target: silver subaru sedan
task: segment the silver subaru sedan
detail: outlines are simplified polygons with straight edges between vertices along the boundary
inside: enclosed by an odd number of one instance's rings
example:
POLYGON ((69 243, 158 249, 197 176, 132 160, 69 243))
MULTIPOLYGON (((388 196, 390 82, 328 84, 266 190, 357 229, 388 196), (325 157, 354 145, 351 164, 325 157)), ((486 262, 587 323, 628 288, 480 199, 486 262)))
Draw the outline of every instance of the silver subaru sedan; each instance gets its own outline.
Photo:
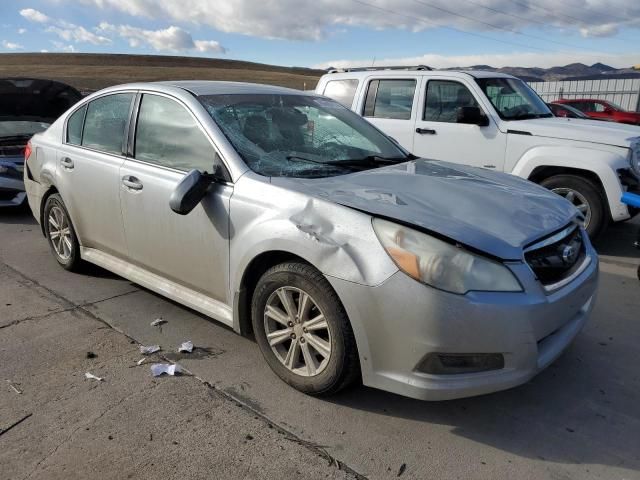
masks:
POLYGON ((579 333, 593 308, 598 276, 598 258, 582 228, 580 214, 568 201, 526 180, 486 170, 414 157, 359 116, 330 99, 307 92, 253 84, 196 81, 128 84, 103 90, 84 99, 29 143, 24 177, 30 206, 60 266, 76 272, 88 261, 225 323, 240 334, 253 335, 273 372, 296 389, 309 394, 329 395, 360 379, 365 385, 420 399, 440 400, 488 393, 522 384, 556 359, 579 333))

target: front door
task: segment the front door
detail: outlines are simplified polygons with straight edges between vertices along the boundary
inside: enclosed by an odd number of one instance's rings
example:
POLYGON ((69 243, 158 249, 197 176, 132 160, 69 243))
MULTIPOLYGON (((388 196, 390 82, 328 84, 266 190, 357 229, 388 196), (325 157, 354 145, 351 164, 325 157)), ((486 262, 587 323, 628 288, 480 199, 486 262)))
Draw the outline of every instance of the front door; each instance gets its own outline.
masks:
POLYGON ((458 112, 460 107, 479 107, 483 112, 484 109, 470 89, 460 81, 440 79, 428 79, 423 89, 422 103, 415 126, 413 153, 421 157, 458 163, 502 171, 504 167, 506 136, 500 132, 493 119, 489 116, 489 125, 482 126, 458 123, 458 112))
POLYGON ((135 136, 134 158, 128 159, 120 170, 120 196, 126 237, 131 262, 163 277, 228 305, 229 239, 229 202, 233 189, 231 185, 216 184, 198 206, 186 216, 175 214, 168 206, 171 194, 187 172, 193 169, 211 172, 217 159, 214 147, 196 119, 184 105, 169 97, 144 93, 140 103, 135 136))

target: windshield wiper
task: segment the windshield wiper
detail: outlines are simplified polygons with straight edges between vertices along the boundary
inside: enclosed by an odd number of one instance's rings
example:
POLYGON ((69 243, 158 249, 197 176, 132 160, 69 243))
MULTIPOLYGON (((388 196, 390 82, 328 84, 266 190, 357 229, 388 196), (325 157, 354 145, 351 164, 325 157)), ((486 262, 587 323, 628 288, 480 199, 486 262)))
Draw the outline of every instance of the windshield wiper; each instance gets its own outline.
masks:
POLYGON ((342 167, 351 169, 346 165, 341 165, 332 161, 322 161, 309 158, 295 155, 291 155, 284 157, 289 161, 298 161, 317 164, 321 165, 336 166, 342 167))

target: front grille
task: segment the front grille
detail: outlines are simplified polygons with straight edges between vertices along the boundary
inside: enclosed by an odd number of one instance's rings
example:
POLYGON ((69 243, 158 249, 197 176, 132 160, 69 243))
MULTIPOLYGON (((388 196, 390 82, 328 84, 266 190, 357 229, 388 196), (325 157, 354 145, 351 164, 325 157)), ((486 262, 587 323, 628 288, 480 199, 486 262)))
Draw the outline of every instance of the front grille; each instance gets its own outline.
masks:
POLYGON ((580 228, 576 226, 558 239, 551 237, 552 242, 541 241, 525 250, 525 260, 541 283, 546 286, 559 282, 573 274, 582 264, 586 254, 586 249, 580 228))

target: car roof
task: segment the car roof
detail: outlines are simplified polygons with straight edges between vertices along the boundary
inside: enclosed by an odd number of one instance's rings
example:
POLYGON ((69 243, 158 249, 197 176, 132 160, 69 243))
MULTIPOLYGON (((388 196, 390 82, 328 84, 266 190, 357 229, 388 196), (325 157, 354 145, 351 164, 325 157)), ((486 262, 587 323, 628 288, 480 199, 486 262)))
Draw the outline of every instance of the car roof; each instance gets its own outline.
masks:
POLYGON ((470 76, 474 78, 518 78, 511 75, 494 71, 472 70, 426 70, 409 67, 402 69, 398 67, 387 69, 382 67, 378 68, 348 69, 332 71, 323 76, 328 80, 335 78, 359 78, 367 76, 420 76, 437 77, 446 75, 455 78, 467 78, 470 76))
POLYGON ((185 80, 187 81, 173 81, 153 82, 149 85, 163 85, 180 88, 188 91, 197 96, 214 95, 241 94, 269 94, 292 95, 308 94, 315 95, 313 91, 304 91, 278 86, 243 82, 213 81, 185 80))

